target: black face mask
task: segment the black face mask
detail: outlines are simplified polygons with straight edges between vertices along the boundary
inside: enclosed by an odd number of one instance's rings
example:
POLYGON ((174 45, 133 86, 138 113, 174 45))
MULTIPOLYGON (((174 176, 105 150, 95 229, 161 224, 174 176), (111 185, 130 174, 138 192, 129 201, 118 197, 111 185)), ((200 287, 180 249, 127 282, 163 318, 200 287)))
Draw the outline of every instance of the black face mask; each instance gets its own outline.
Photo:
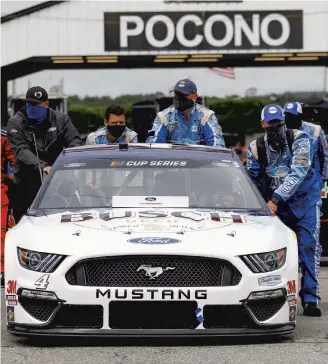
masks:
POLYGON ((177 93, 176 93, 173 99, 173 102, 174 108, 178 111, 182 112, 189 109, 193 107, 195 103, 191 100, 187 99, 183 94, 177 93))
POLYGON ((285 116, 285 121, 287 128, 292 129, 298 129, 301 127, 302 123, 302 118, 300 114, 296 115, 288 113, 286 113, 285 116))
POLYGON ((108 125, 107 128, 108 132, 115 138, 117 139, 121 136, 124 131, 126 127, 125 125, 108 125))
POLYGON ((284 147, 286 143, 286 126, 284 125, 277 125, 265 129, 265 132, 267 136, 268 141, 272 146, 275 150, 282 150, 284 147))

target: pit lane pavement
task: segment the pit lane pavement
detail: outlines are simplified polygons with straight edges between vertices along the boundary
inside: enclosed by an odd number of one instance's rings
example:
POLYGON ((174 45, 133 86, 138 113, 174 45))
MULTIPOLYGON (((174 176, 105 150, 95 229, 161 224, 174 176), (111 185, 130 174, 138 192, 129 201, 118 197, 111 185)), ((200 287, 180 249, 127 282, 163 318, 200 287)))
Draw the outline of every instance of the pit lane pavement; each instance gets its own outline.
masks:
POLYGON ((34 364, 40 362, 50 364, 87 364, 92 363, 121 364, 125 363, 134 364, 190 364, 218 364, 245 363, 249 362, 255 364, 294 364, 311 362, 311 364, 328 363, 328 266, 321 268, 320 280, 322 301, 321 307, 324 315, 320 318, 310 318, 302 316, 302 310, 299 306, 296 331, 293 335, 282 338, 250 338, 242 339, 238 338, 224 339, 220 338, 200 339, 94 339, 58 339, 54 338, 45 340, 39 338, 32 341, 22 338, 17 338, 8 334, 6 330, 6 319, 4 301, 4 289, 1 290, 1 364, 34 364))

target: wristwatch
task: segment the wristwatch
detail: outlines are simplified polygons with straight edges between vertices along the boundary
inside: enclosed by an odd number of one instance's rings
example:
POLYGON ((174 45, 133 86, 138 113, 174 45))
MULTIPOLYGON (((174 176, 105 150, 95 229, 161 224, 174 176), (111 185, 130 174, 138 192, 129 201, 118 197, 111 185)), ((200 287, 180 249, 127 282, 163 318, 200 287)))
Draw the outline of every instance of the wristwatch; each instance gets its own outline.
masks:
POLYGON ((279 200, 277 198, 273 197, 272 196, 271 201, 276 205, 280 204, 279 203, 279 200))

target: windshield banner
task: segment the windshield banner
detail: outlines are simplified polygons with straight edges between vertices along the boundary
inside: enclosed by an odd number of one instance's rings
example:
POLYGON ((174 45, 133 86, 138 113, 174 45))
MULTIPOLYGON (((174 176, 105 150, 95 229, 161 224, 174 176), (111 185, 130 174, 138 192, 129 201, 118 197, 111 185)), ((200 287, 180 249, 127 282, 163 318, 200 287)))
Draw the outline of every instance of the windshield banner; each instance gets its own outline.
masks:
POLYGON ((122 208, 133 207, 156 207, 179 208, 189 208, 189 196, 173 196, 175 197, 167 196, 146 197, 144 196, 113 196, 112 201, 112 208, 118 207, 122 208))

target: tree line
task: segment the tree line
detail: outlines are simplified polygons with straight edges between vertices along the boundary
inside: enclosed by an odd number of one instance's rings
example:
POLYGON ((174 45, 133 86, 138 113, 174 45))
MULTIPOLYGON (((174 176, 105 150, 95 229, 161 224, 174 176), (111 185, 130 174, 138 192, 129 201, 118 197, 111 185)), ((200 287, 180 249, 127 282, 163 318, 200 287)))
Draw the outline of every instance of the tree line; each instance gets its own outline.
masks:
MULTIPOLYGON (((225 132, 243 134, 251 134, 261 132, 259 121, 262 108, 269 103, 276 103, 282 106, 289 101, 296 101, 305 102, 311 100, 319 100, 323 96, 321 92, 287 92, 279 95, 275 94, 249 97, 241 97, 237 95, 231 95, 224 98, 210 97, 205 97, 205 102, 206 106, 214 111, 218 117, 219 121, 225 132)), ((112 104, 119 104, 124 108, 126 113, 127 125, 132 127, 132 112, 133 104, 140 101, 153 100, 166 96, 160 92, 150 94, 137 94, 131 95, 127 94, 112 98, 108 96, 87 96, 81 99, 78 95, 68 96, 68 113, 81 134, 86 134, 97 129, 103 125, 104 116, 106 107, 112 104)))

